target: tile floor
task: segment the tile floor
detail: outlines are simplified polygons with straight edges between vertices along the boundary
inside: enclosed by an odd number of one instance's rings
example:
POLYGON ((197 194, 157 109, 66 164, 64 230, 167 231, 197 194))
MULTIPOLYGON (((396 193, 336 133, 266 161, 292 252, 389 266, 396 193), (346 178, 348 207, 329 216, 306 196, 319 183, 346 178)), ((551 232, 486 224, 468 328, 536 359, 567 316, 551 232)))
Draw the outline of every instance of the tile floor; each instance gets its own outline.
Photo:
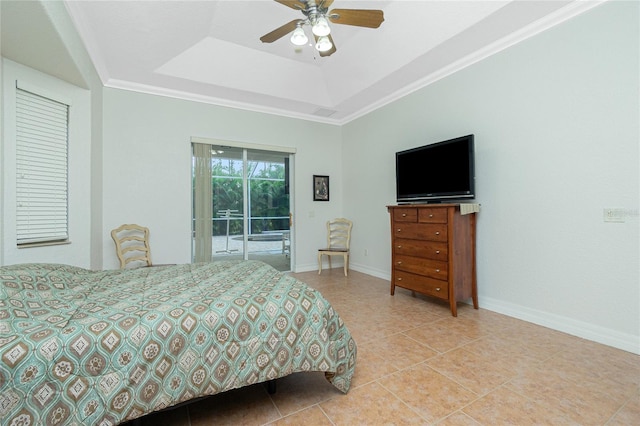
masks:
POLYGON ((325 381, 322 373, 300 373, 278 380, 276 393, 269 396, 263 384, 219 394, 172 410, 144 417, 140 423, 144 425, 191 426, 216 425, 411 425, 640 425, 640 356, 595 343, 485 310, 475 310, 468 305, 458 304, 458 318, 451 316, 447 305, 398 288, 394 297, 389 295, 388 281, 352 271, 347 279, 340 269, 332 269, 319 276, 314 272, 292 274, 321 291, 345 321, 358 345, 357 367, 350 391, 345 396, 325 381))

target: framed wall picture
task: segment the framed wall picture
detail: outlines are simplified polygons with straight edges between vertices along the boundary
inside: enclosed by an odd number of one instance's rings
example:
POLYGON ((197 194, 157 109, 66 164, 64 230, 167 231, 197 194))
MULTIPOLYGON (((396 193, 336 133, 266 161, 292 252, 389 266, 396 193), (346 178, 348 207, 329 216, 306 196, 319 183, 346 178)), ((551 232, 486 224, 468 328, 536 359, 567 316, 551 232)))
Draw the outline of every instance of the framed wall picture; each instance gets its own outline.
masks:
POLYGON ((313 175, 313 190, 314 196, 313 201, 329 201, 329 176, 317 175, 313 175))

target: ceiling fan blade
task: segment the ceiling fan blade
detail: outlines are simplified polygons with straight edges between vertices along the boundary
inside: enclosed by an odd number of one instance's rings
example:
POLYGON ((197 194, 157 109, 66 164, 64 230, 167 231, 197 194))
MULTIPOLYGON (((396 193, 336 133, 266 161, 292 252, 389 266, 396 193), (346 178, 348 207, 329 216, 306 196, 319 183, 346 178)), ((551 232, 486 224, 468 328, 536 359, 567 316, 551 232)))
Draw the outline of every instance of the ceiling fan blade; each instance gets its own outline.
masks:
POLYGON ((357 26, 372 28, 378 28, 384 20, 383 11, 381 10, 347 9, 334 9, 329 12, 328 17, 331 22, 338 24, 357 26))
MULTIPOLYGON (((321 57, 325 57, 329 56, 334 53, 335 53, 337 49, 330 33, 327 37, 328 37, 332 44, 332 48, 327 51, 323 52, 319 52, 319 53, 321 57)), ((319 37, 315 35, 314 36, 316 43, 317 43, 319 37)))
POLYGON ((334 0, 326 0, 322 1, 322 0, 318 2, 318 8, 323 8, 327 9, 330 7, 334 0))
POLYGON ((305 10, 306 6, 306 4, 298 0, 274 0, 277 2, 291 8, 298 10, 305 10))
POLYGON ((295 19, 286 24, 285 24, 278 28, 262 36, 260 39, 263 43, 271 43, 277 40, 291 32, 296 29, 298 23, 304 21, 300 19, 295 19))

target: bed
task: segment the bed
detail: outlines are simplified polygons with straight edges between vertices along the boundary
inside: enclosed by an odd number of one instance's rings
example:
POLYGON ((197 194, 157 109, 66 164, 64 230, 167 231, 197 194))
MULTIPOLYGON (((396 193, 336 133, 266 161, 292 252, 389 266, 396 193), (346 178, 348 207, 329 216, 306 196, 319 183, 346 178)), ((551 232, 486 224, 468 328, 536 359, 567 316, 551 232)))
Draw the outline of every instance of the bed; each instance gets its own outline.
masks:
POLYGON ((49 264, 25 264, 0 267, 0 416, 3 424, 77 424, 114 425, 197 398, 279 378, 296 372, 323 371, 327 380, 344 393, 348 392, 355 367, 357 347, 345 324, 322 295, 302 282, 259 261, 222 261, 218 262, 155 267, 130 270, 93 271, 67 265, 49 264))

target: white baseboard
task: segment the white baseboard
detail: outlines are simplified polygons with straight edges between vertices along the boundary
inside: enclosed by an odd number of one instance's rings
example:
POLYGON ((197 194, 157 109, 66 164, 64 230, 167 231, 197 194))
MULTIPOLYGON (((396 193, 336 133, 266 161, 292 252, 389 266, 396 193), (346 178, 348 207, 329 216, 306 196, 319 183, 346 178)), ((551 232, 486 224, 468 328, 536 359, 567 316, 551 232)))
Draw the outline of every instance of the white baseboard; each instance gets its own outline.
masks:
POLYGON ((313 263, 315 264, 296 264, 295 266, 295 270, 292 272, 299 273, 313 271, 317 271, 318 267, 317 263, 313 263))
POLYGON ((554 314, 491 298, 479 297, 479 305, 481 309, 485 309, 519 319, 579 337, 600 343, 636 354, 640 354, 640 337, 591 324, 554 314))
POLYGON ((372 268, 371 267, 355 263, 350 265, 350 269, 369 275, 382 279, 390 281, 391 277, 388 271, 372 268))
MULTIPOLYGON (((385 271, 381 269, 376 269, 356 263, 352 263, 348 266, 350 270, 361 272, 364 274, 370 275, 385 280, 390 280, 391 278, 388 271, 385 271)), ((303 265, 297 264, 294 272, 301 272, 318 271, 318 263, 308 263, 303 265)), ((334 269, 337 268, 342 269, 342 263, 336 262, 336 265, 334 269)), ((325 262, 322 266, 323 271, 330 268, 325 262)))
MULTIPOLYGON (((575 336, 640 355, 640 337, 602 327, 570 318, 534 309, 492 298, 479 296, 479 308, 488 310, 539 325, 575 336)), ((350 269, 385 280, 390 280, 389 272, 358 264, 351 264, 350 269)), ((309 264, 307 265, 297 265, 296 272, 317 271, 317 264, 309 264)))
MULTIPOLYGON (((383 270, 379 270, 355 263, 351 263, 349 266, 349 269, 373 276, 381 279, 390 280, 390 276, 388 272, 383 270)), ((312 264, 297 264, 294 272, 299 273, 313 271, 317 271, 318 267, 317 262, 312 264)), ((340 263, 333 269, 337 268, 341 269, 343 268, 342 263, 340 263)), ((323 264, 323 270, 328 269, 328 264, 323 264)))

